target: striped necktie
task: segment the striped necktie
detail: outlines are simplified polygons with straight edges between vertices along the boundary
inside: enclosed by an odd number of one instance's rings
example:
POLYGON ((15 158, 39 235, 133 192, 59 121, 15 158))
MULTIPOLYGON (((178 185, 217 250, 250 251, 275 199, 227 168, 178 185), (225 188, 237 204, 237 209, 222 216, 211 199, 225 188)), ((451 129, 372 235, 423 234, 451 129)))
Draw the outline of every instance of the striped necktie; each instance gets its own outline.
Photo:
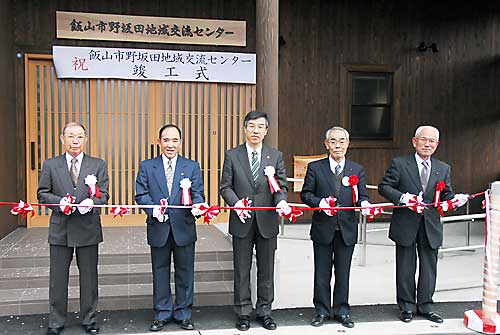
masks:
POLYGON ((255 151, 253 151, 252 154, 251 166, 251 170, 253 178, 254 183, 256 182, 258 178, 258 174, 260 165, 258 157, 258 153, 255 151))
POLYGON ((335 175, 338 176, 341 172, 341 167, 339 163, 337 166, 336 164, 335 171, 335 175))
POLYGON ((78 159, 77 158, 73 158, 71 161, 70 173, 71 181, 72 179, 73 188, 76 188, 77 183, 78 179, 78 170, 76 164, 78 161, 78 159))
POLYGON ((168 165, 166 171, 166 176, 168 189, 170 196, 172 192, 173 179, 174 175, 173 171, 172 162, 171 160, 168 160, 168 165))

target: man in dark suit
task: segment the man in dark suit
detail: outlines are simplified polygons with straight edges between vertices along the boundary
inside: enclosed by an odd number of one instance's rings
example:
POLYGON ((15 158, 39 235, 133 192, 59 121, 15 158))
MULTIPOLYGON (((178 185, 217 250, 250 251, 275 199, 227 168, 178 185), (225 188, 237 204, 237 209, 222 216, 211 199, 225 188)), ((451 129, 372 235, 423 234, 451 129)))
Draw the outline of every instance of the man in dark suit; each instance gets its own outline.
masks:
POLYGON ((188 208, 166 208, 159 205, 183 205, 181 186, 190 185, 189 192, 193 203, 198 205, 204 202, 204 192, 200 168, 197 162, 187 159, 179 155, 182 143, 181 130, 175 125, 169 124, 160 128, 158 141, 162 154, 156 158, 142 161, 137 175, 135 201, 141 205, 154 205, 153 208, 144 208, 147 218, 147 239, 151 249, 151 254, 153 278, 153 290, 154 320, 150 327, 150 331, 160 331, 171 319, 180 324, 182 329, 193 330, 192 311, 194 288, 194 265, 196 233, 195 218, 188 208), (175 267, 175 302, 173 302, 170 287, 170 267, 172 253, 175 267))
MULTIPOLYGON (((257 207, 277 207, 286 212, 290 210, 286 202, 287 196, 287 186, 286 175, 282 153, 263 144, 263 140, 267 133, 269 124, 268 114, 258 111, 251 111, 244 117, 244 129, 246 142, 226 152, 220 185, 220 194, 229 206, 242 208, 250 204, 257 207), (264 172, 270 170, 281 190, 272 192, 264 172)), ((249 317, 253 307, 251 299, 250 282, 250 274, 254 244, 256 249, 257 271, 257 293, 256 312, 257 318, 266 329, 273 330, 277 327, 275 320, 271 317, 271 306, 274 299, 274 259, 279 228, 278 214, 274 211, 256 211, 242 210, 231 211, 229 221, 229 232, 233 237, 234 287, 234 307, 237 318, 236 327, 241 331, 247 331, 250 327, 249 317)))
MULTIPOLYGON (((438 248, 442 245, 443 237, 443 228, 437 208, 433 206, 412 206, 414 207, 394 209, 390 225, 389 238, 396 243, 396 273, 397 303, 400 309, 400 319, 404 322, 410 322, 416 312, 432 322, 443 323, 443 318, 433 311, 433 296, 435 289, 438 254, 438 248), (417 264, 417 252, 418 251, 419 267, 418 286, 415 282, 417 264)), ((455 200, 461 207, 467 200, 468 196, 463 194, 454 195, 451 185, 450 174, 450 166, 443 162, 432 157, 439 144, 439 131, 433 126, 419 126, 412 140, 412 144, 416 151, 414 155, 397 157, 392 160, 391 164, 378 188, 380 194, 390 201, 395 204, 413 205, 417 202, 433 203, 436 192, 436 185, 444 183, 444 189, 440 191, 440 201, 455 200)))
POLYGON ((342 127, 332 127, 326 131, 324 143, 329 153, 328 158, 309 163, 301 192, 301 200, 309 206, 325 208, 323 211, 315 211, 313 215, 310 235, 313 242, 314 256, 314 302, 316 313, 311 323, 312 326, 321 326, 332 314, 332 296, 330 283, 332 275, 332 264, 335 270, 335 282, 333 294, 333 317, 344 326, 350 328, 355 327, 350 315, 350 307, 348 302, 350 270, 352 257, 357 238, 358 228, 354 210, 340 210, 335 212, 326 208, 335 207, 369 206, 364 170, 362 166, 345 158, 349 144, 349 133, 342 127), (358 197, 353 203, 353 187, 348 182, 349 178, 356 180, 357 176, 358 197))
POLYGON ((48 241, 50 245, 49 314, 49 327, 46 334, 55 335, 61 332, 65 324, 67 312, 69 268, 75 251, 79 270, 80 298, 80 320, 86 332, 90 334, 96 334, 100 331, 95 322, 98 297, 98 275, 97 271, 98 257, 98 244, 103 241, 100 217, 100 209, 91 207, 106 204, 109 198, 108 191, 109 181, 106 163, 102 160, 83 154, 88 139, 84 126, 77 123, 67 123, 60 137, 65 154, 46 160, 43 165, 39 180, 39 185, 37 193, 39 202, 49 204, 61 204, 52 208, 49 226, 48 241), (70 205, 80 203, 79 208, 70 205), (90 184, 95 184, 92 192, 90 184))

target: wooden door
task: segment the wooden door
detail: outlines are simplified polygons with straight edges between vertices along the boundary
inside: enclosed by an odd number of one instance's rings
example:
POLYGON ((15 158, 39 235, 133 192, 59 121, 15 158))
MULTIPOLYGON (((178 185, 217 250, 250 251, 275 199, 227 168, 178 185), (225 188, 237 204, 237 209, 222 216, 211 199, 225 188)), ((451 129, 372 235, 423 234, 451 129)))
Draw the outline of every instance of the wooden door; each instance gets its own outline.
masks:
MULTIPOLYGON (((153 81, 139 81, 112 79, 95 79, 87 80, 57 79, 51 56, 26 55, 26 151, 29 156, 27 160, 27 202, 37 203, 36 194, 39 174, 44 160, 61 154, 59 135, 65 123, 72 121, 80 122, 86 126, 89 137, 86 153, 107 160, 110 180, 110 204, 134 205, 135 181, 139 161, 159 155, 159 149, 155 144, 159 128, 164 124, 173 123, 179 126, 183 134, 182 155, 199 162, 202 170, 207 203, 224 205, 218 193, 219 183, 225 150, 237 145, 243 141, 243 116, 255 107, 255 85, 153 81)), ((139 210, 133 209, 130 216, 114 219, 107 209, 103 213, 103 226, 132 225, 144 225, 145 217, 139 210)), ((37 215, 28 220, 28 227, 48 225, 49 209, 37 208, 37 215)), ((218 217, 217 221, 227 220, 227 212, 218 217)))

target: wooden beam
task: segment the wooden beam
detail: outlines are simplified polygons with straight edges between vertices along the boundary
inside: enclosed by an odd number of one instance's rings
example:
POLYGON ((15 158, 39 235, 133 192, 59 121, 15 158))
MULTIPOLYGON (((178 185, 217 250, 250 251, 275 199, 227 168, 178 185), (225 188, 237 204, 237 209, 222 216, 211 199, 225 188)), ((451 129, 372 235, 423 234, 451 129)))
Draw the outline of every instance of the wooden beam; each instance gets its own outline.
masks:
POLYGON ((267 112, 270 116, 271 122, 266 141, 267 144, 273 147, 278 147, 278 47, 279 25, 279 0, 256 0, 256 43, 257 65, 257 109, 267 112))

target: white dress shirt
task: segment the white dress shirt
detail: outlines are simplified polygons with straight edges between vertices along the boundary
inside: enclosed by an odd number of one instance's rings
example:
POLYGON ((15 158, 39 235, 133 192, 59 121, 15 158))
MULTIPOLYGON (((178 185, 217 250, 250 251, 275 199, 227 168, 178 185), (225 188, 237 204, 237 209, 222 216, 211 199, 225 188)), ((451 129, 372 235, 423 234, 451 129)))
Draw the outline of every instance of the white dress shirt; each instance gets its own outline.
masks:
MULTIPOLYGON (((81 165, 83 158, 84 154, 83 152, 76 156, 76 158, 77 160, 75 164, 78 173, 79 175, 81 165)), ((70 171, 72 163, 71 162, 74 157, 67 153, 65 155, 68 167, 68 171, 70 171)))

